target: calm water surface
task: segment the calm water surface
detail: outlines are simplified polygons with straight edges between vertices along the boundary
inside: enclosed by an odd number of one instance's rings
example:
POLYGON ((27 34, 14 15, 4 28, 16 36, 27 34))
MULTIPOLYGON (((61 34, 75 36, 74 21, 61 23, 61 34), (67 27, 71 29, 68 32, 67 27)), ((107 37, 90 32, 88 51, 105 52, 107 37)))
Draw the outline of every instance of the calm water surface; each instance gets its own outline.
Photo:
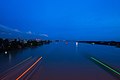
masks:
POLYGON ((75 43, 76 42, 70 42, 67 44, 64 43, 66 42, 61 42, 57 43, 51 43, 51 44, 33 48, 29 48, 17 51, 13 51, 8 53, 9 54, 0 53, 0 72, 3 72, 15 65, 19 63, 23 60, 29 57, 38 57, 42 56, 43 57, 40 64, 41 68, 41 73, 37 75, 41 75, 40 80, 119 80, 119 77, 120 75, 114 75, 114 72, 112 73, 104 69, 104 65, 102 68, 99 64, 96 64, 94 60, 91 60, 91 56, 92 57, 98 60, 99 60, 108 65, 114 69, 120 70, 120 48, 112 47, 111 46, 95 45, 85 44, 79 43, 78 47, 75 43))

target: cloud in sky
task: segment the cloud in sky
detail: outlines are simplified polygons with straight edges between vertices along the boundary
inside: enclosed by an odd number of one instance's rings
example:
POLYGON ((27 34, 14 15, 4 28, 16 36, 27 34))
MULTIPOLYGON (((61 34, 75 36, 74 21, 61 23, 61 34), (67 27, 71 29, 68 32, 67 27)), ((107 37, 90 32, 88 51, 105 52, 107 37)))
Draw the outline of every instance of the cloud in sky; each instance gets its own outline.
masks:
POLYGON ((1 24, 0 23, 0 28, 9 30, 13 30, 12 29, 5 26, 1 24))
POLYGON ((32 35, 30 34, 34 34, 30 31, 29 31, 25 33, 32 35))
POLYGON ((40 34, 40 36, 43 36, 48 37, 48 35, 46 34, 40 34))
POLYGON ((16 34, 25 35, 29 35, 42 37, 45 36, 43 37, 48 37, 48 35, 46 34, 41 34, 37 33, 39 34, 31 32, 30 30, 27 32, 23 32, 17 29, 13 29, 5 26, 1 24, 0 25, 0 34, 5 35, 3 34, 12 35, 16 34))
POLYGON ((13 29, 5 26, 1 24, 0 25, 0 30, 4 32, 9 32, 7 33, 12 32, 23 33, 21 31, 17 29, 13 29))
POLYGON ((26 34, 32 35, 41 36, 48 37, 48 35, 46 34, 40 34, 34 33, 30 31, 26 32, 26 34))
POLYGON ((13 29, 13 31, 17 32, 22 33, 21 31, 17 29, 13 29))
POLYGON ((26 34, 38 36, 42 36, 47 37, 49 36, 47 34, 35 33, 34 33, 30 31, 29 31, 27 32, 26 33, 26 34))

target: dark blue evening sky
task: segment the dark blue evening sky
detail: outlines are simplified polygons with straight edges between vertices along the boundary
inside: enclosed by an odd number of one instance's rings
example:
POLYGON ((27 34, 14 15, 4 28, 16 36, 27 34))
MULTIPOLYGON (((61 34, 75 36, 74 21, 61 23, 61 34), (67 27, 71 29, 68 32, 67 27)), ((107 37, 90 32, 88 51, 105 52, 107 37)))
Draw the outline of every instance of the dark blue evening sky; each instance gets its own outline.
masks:
POLYGON ((17 31, 25 32, 28 33, 33 34, 33 33, 37 35, 38 33, 44 35, 48 35, 47 38, 50 39, 70 39, 89 40, 120 40, 120 0, 0 0, 0 24, 12 29, 14 29, 17 31))

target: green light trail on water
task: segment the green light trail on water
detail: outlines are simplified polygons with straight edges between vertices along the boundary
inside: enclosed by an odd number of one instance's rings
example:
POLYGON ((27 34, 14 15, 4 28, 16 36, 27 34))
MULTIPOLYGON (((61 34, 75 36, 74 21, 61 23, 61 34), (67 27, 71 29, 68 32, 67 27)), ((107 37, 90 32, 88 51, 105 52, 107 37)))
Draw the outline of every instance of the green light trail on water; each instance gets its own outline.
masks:
POLYGON ((110 67, 98 60, 93 57, 91 57, 91 59, 102 65, 115 73, 119 75, 120 75, 120 72, 117 71, 110 67))

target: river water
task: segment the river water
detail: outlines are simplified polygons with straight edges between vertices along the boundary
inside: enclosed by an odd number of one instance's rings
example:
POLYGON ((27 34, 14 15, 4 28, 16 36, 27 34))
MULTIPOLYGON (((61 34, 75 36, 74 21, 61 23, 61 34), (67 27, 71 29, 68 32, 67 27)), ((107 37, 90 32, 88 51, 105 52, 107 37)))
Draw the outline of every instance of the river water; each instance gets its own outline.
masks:
POLYGON ((95 45, 79 43, 77 46, 75 42, 68 42, 67 44, 64 42, 54 42, 47 45, 39 46, 41 47, 28 48, 21 50, 13 51, 6 53, 8 54, 2 53, 0 53, 0 72, 3 72, 25 59, 32 56, 33 57, 42 57, 40 66, 42 67, 41 73, 37 75, 39 75, 41 76, 39 80, 119 80, 119 72, 118 73, 115 73, 114 69, 119 71, 120 70, 120 48, 113 47, 111 46, 95 45), (106 65, 109 65, 110 67, 106 67, 106 65), (100 64, 101 62, 105 64, 100 64), (112 67, 113 70, 111 70, 111 67, 112 67))

